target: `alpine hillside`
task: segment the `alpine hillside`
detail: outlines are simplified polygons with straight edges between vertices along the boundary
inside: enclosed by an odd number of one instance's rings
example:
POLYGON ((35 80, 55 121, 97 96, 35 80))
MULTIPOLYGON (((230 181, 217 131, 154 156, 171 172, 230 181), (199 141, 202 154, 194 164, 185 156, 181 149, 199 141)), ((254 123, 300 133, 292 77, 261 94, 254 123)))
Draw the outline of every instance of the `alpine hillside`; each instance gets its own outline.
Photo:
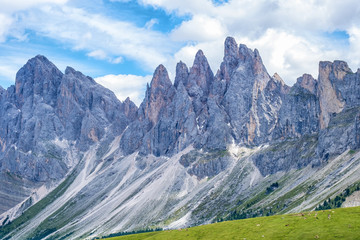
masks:
POLYGON ((109 90, 96 83, 93 79, 69 67, 63 73, 45 57, 39 55, 29 60, 17 73, 15 84, 7 89, 0 89, 0 239, 89 239, 117 232, 156 228, 180 228, 223 220, 312 210, 328 198, 333 198, 360 181, 360 68, 354 73, 344 61, 320 62, 318 78, 304 73, 292 87, 286 85, 278 74, 269 75, 258 52, 228 37, 225 41, 223 61, 217 73, 213 72, 203 52, 199 50, 191 67, 179 62, 176 67, 176 76, 172 83, 165 68, 162 64, 156 68, 151 83, 147 86, 144 100, 138 108, 129 98, 122 102, 109 90))

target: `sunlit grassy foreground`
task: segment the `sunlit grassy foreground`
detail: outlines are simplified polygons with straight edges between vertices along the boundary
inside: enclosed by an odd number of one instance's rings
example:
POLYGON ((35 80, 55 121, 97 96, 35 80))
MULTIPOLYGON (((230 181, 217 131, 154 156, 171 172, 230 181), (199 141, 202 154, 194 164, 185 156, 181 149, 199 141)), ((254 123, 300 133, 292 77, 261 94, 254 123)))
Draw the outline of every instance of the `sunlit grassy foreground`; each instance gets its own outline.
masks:
POLYGON ((172 240, 181 239, 272 239, 360 239, 360 206, 353 208, 345 208, 295 214, 273 216, 269 217, 263 217, 233 221, 224 222, 206 225, 185 229, 171 230, 138 234, 116 237, 110 239, 128 240, 147 239, 145 240, 160 239, 172 240))

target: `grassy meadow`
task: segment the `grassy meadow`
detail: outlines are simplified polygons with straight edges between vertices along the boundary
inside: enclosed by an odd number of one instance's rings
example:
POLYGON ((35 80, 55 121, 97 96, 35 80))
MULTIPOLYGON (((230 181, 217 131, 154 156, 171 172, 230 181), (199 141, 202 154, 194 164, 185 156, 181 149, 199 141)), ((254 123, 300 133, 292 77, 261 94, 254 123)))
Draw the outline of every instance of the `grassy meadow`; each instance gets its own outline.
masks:
POLYGON ((243 240, 256 239, 360 239, 360 207, 342 208, 302 213, 253 218, 249 219, 230 221, 223 222, 183 229, 169 230, 129 235, 118 237, 109 238, 108 240, 173 240, 196 239, 239 239, 243 240))

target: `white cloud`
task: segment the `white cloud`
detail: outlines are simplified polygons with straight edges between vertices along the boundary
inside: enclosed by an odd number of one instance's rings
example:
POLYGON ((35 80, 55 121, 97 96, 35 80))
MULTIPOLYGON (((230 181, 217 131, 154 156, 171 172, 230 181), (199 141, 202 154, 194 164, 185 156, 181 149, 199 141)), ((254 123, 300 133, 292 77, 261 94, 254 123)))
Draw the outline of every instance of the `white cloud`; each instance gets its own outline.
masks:
POLYGON ((7 37, 11 36, 23 42, 26 38, 26 36, 23 32, 23 30, 17 21, 17 17, 15 13, 19 11, 27 10, 31 8, 40 6, 48 4, 52 4, 61 5, 65 4, 68 0, 13 0, 9 1, 5 0, 0 0, 0 42, 6 42, 7 37))
POLYGON ((15 74, 18 70, 17 68, 9 64, 2 64, 4 65, 0 65, 0 75, 2 82, 2 84, 0 84, 3 88, 5 88, 11 85, 14 81, 9 80, 11 79, 15 79, 15 74))
POLYGON ((152 19, 147 22, 146 21, 145 28, 147 29, 151 29, 154 25, 159 23, 159 20, 154 18, 152 18, 152 19))
POLYGON ((215 39, 223 38, 226 34, 226 28, 221 23, 218 19, 209 17, 205 15, 195 15, 191 20, 182 22, 182 24, 177 28, 173 30, 171 36, 173 40, 178 41, 199 41, 197 42, 206 41, 211 41, 215 39))
POLYGON ((210 14, 216 10, 213 5, 211 1, 207 0, 184 0, 180 1, 168 0, 139 0, 137 1, 144 5, 148 5, 152 6, 156 8, 161 8, 165 10, 169 13, 173 13, 174 12, 180 15, 189 14, 199 13, 210 14))
POLYGON ((150 83, 152 76, 148 75, 148 76, 124 75, 106 75, 106 76, 95 78, 98 83, 108 88, 113 91, 120 101, 124 101, 128 96, 138 107, 143 100, 146 87, 146 83, 150 83))
POLYGON ((316 79, 317 75, 318 62, 321 60, 322 55, 320 49, 315 46, 310 42, 303 38, 280 30, 272 29, 268 29, 261 37, 255 40, 252 40, 248 38, 241 38, 240 41, 244 43, 249 47, 253 49, 256 48, 260 51, 263 61, 270 75, 276 72, 283 78, 285 82, 291 85, 295 82, 297 77, 304 73, 311 73, 316 79))
POLYGON ((350 42, 350 50, 348 53, 349 56, 348 57, 350 60, 350 66, 353 67, 353 71, 356 71, 359 67, 360 69, 360 26, 352 26, 348 31, 349 36, 350 34, 349 44, 350 42))
POLYGON ((119 56, 123 56, 128 59, 137 61, 145 69, 151 71, 160 63, 164 63, 171 53, 172 47, 172 43, 168 41, 165 35, 145 28, 140 28, 129 22, 114 20, 98 14, 91 14, 81 9, 67 7, 45 6, 38 10, 21 15, 22 22, 25 28, 33 29, 39 34, 58 40, 66 44, 71 46, 76 50, 84 50, 88 52, 88 56, 116 63, 123 61, 119 56))
POLYGON ((9 16, 0 13, 0 42, 4 42, 8 33, 10 27, 13 21, 9 16))
POLYGON ((102 50, 96 50, 89 52, 87 55, 96 59, 105 60, 108 58, 108 57, 104 51, 102 50))
POLYGON ((117 64, 122 63, 123 62, 123 58, 121 57, 118 57, 110 59, 110 63, 117 64))
POLYGON ((95 50, 88 53, 87 56, 92 57, 99 60, 105 60, 109 62, 114 64, 118 64, 124 61, 122 57, 117 57, 113 58, 109 56, 102 50, 98 49, 99 50, 95 50))
POLYGON ((36 6, 46 4, 64 4, 68 2, 68 0, 10 0, 12 1, 5 0, 1 0, 0 2, 1 8, 0 12, 6 12, 11 13, 17 11, 27 9, 36 6))
POLYGON ((133 1, 131 0, 110 0, 110 2, 116 2, 127 3, 133 1))

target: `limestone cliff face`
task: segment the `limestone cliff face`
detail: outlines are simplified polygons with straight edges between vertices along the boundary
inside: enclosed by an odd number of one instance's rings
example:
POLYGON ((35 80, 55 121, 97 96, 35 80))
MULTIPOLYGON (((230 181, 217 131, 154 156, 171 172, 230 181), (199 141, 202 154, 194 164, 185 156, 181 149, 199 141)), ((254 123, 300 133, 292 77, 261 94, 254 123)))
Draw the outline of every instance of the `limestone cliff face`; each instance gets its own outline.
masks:
MULTIPOLYGON (((299 78, 293 87, 288 87, 277 73, 271 78, 263 64, 259 52, 238 44, 229 36, 224 43, 224 59, 215 77, 202 50, 196 54, 193 66, 189 69, 182 61, 177 64, 174 85, 170 80, 166 69, 162 64, 155 70, 153 79, 147 88, 144 100, 139 109, 128 99, 123 103, 119 102, 112 93, 98 85, 92 79, 69 67, 62 73, 42 55, 30 60, 18 73, 15 85, 6 90, 1 89, 2 116, 8 116, 1 118, 0 143, 3 154, 2 169, 10 169, 36 179, 61 178, 67 171, 69 163, 54 162, 48 166, 57 171, 47 170, 45 175, 41 173, 42 167, 29 168, 24 162, 33 164, 31 160, 21 162, 21 158, 34 159, 25 153, 43 150, 42 142, 59 138, 74 142, 74 146, 81 151, 86 150, 89 145, 99 142, 107 133, 110 127, 113 136, 121 134, 120 146, 125 155, 139 150, 141 154, 172 155, 192 144, 197 149, 224 149, 230 144, 256 145, 279 139, 296 138, 308 134, 316 133, 327 127, 332 115, 340 112, 345 108, 350 108, 358 105, 360 89, 359 82, 360 70, 353 74, 345 62, 320 62, 318 80, 307 74, 299 78), (21 165, 8 162, 10 158, 20 159, 21 165)), ((50 158, 45 161, 55 161, 50 158)))
POLYGON ((163 108, 171 102, 174 94, 175 94, 175 89, 170 80, 167 71, 163 65, 160 65, 155 71, 153 78, 151 82, 150 87, 148 85, 146 91, 145 98, 139 109, 139 119, 141 120, 148 119, 152 124, 156 124, 163 108))
MULTIPOLYGON (((67 68, 64 75, 60 70, 45 57, 40 55, 29 60, 17 73, 15 85, 0 91, 0 178, 6 182, 0 185, 5 186, 12 179, 14 185, 20 185, 24 192, 28 192, 25 188, 30 187, 39 182, 59 181, 75 166, 80 159, 81 152, 89 149, 92 145, 98 143, 106 134, 108 138, 119 135, 134 117, 134 112, 138 111, 135 105, 129 101, 121 103, 111 91, 99 85, 92 78, 87 77, 71 68, 67 68), (3 177, 5 173, 18 177, 11 178, 3 177)), ((17 191, 11 192, 0 187, 0 198, 7 195, 4 205, 12 206, 20 200, 17 191)))
MULTIPOLYGON (((360 105, 360 69, 354 74, 343 61, 320 62, 318 80, 307 74, 298 78, 293 87, 287 86, 278 74, 269 75, 258 52, 236 42, 234 38, 228 37, 225 41, 223 61, 215 76, 203 52, 199 50, 190 69, 182 62, 177 63, 174 84, 170 81, 166 68, 161 64, 155 71, 152 81, 147 87, 144 99, 138 109, 130 99, 120 102, 112 92, 99 85, 92 79, 69 67, 62 73, 48 60, 42 56, 37 56, 29 61, 17 74, 15 85, 6 89, 0 88, 0 164, 1 172, 0 181, 9 181, 5 174, 10 173, 20 177, 17 185, 29 181, 28 187, 35 183, 61 180, 80 159, 83 152, 96 145, 101 145, 100 154, 106 152, 109 144, 117 137, 119 144, 119 153, 123 156, 136 152, 141 156, 153 155, 158 156, 172 156, 190 146, 206 155, 219 156, 213 152, 226 150, 231 145, 254 146, 290 141, 309 136, 315 143, 311 145, 313 153, 302 160, 291 161, 289 156, 295 157, 299 151, 292 147, 280 153, 268 153, 254 156, 253 161, 264 175, 326 161, 329 156, 339 153, 349 147, 356 148, 360 146, 360 137, 358 109, 360 105), (347 126, 339 116, 347 116, 347 126), (339 128, 339 122, 347 128, 339 128)), ((200 178, 207 176, 214 176, 226 168, 228 161, 226 155, 194 166, 188 172, 200 178)), ((20 201, 15 191, 8 206, 20 201)), ((6 189, 0 189, 0 198, 5 196, 6 189)), ((188 164, 188 159, 183 159, 183 166, 188 164)), ((196 155, 197 162, 202 158, 196 155)))
POLYGON ((327 62, 319 62, 319 91, 320 113, 320 127, 323 129, 327 127, 330 120, 330 114, 334 113, 338 113, 342 111, 344 107, 344 102, 341 94, 336 87, 336 82, 342 81, 349 70, 346 63, 338 61, 333 62, 335 63, 327 62))
POLYGON ((348 68, 346 62, 341 62, 346 66, 344 70, 346 74, 342 79, 342 80, 335 81, 335 83, 334 84, 337 90, 340 94, 344 102, 345 106, 345 108, 350 108, 358 106, 360 103, 360 69, 358 69, 356 73, 354 73, 348 68))
POLYGON ((307 134, 311 134, 319 131, 319 101, 317 95, 317 82, 311 75, 305 74, 301 77, 299 77, 293 87, 289 88, 287 86, 286 94, 282 94, 282 107, 279 109, 277 125, 274 132, 274 139, 279 138, 283 139, 297 137, 307 134))
POLYGON ((227 84, 223 99, 221 103, 230 118, 234 139, 238 143, 242 143, 251 145, 261 141, 261 122, 260 118, 265 118, 264 114, 265 108, 268 108, 269 103, 264 94, 264 90, 271 78, 267 72, 263 64, 259 53, 256 49, 253 51, 244 45, 237 46, 235 40, 231 38, 227 38, 225 45, 225 55, 221 70, 217 76, 217 82, 225 81, 227 84))

